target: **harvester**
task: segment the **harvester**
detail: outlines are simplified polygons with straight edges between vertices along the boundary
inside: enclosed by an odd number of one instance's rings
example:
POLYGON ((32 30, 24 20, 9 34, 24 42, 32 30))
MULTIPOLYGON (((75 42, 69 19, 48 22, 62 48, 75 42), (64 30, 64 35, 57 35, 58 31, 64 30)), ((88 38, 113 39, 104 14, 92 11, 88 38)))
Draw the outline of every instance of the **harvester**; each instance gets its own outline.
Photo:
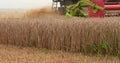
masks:
POLYGON ((69 16, 82 16, 97 17, 112 16, 120 16, 120 0, 53 0, 53 8, 58 12, 63 15, 67 14, 65 15, 69 16), (83 11, 87 11, 88 12, 83 12, 83 11))

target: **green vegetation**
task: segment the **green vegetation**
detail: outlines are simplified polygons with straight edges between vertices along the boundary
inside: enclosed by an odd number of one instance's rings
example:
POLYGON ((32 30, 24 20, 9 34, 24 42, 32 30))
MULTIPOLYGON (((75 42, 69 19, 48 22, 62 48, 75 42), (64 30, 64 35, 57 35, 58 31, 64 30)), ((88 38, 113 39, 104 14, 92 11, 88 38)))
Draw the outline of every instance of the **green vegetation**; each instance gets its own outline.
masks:
POLYGON ((92 47, 92 51, 97 54, 107 54, 107 53, 109 46, 107 42, 106 41, 102 41, 100 44, 94 43, 93 43, 91 47, 92 47))

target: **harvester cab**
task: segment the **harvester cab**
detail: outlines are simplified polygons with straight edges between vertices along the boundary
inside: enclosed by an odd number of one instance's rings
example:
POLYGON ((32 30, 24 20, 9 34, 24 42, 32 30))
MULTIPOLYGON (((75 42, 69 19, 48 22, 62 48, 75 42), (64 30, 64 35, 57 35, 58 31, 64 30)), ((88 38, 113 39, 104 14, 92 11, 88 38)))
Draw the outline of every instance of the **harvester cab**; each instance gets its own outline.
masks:
MULTIPOLYGON (((111 16, 120 16, 120 0, 88 0, 90 1, 98 5, 99 5, 99 6, 104 8, 104 10, 99 10, 99 11, 95 13, 93 12, 93 8, 90 6, 86 7, 89 9, 87 9, 89 17, 98 17, 111 16)), ((78 2, 83 0, 53 0, 53 8, 61 14, 62 14, 62 15, 66 13, 66 6, 73 5, 71 4, 76 4, 78 2)))
POLYGON ((63 15, 66 13, 66 6, 73 5, 71 4, 75 4, 80 0, 53 0, 52 7, 55 11, 63 15))

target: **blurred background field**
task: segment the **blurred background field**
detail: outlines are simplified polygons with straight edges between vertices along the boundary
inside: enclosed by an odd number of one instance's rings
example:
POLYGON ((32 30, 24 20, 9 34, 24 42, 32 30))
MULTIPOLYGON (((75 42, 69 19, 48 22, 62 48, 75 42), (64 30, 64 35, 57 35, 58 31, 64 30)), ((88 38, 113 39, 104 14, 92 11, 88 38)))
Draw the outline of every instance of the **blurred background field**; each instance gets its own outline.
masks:
POLYGON ((50 17, 56 17, 59 15, 53 11, 51 7, 42 7, 44 8, 39 8, 27 10, 21 10, 21 12, 18 8, 18 10, 9 10, 5 9, 4 11, 4 9, 0 11, 0 18, 37 18, 50 17))

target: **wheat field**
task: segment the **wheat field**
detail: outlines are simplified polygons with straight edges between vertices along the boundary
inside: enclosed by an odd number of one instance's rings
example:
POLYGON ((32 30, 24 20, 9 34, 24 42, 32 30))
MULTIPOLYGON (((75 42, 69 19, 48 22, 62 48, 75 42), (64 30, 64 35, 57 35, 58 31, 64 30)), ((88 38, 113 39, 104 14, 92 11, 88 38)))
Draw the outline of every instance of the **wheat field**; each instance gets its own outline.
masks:
POLYGON ((87 18, 73 18, 69 19, 61 16, 62 17, 56 18, 47 18, 23 19, 0 19, 0 43, 3 44, 10 44, 20 46, 30 46, 40 48, 44 48, 52 50, 59 50, 75 52, 93 53, 98 53, 114 55, 119 55, 120 49, 120 28, 120 24, 119 20, 120 18, 99 18, 93 19, 87 18), (98 47, 100 43, 101 45, 102 46, 98 47), (94 50, 95 49, 97 50, 94 50))
POLYGON ((52 10, 49 8, 43 8, 41 9, 34 9, 29 11, 25 13, 0 13, 0 58, 0 63, 8 63, 9 59, 10 61, 10 63, 21 63, 19 62, 26 63, 52 63, 82 63, 120 63, 119 59, 120 57, 120 21, 119 23, 120 18, 118 17, 114 17, 94 18, 83 18, 79 17, 67 18, 56 13, 52 10), (39 53, 35 51, 41 51, 43 50, 41 49, 45 49, 44 53, 37 54, 35 53, 39 53), (94 57, 97 55, 103 56, 101 57, 94 57), (69 53, 61 53, 62 51, 64 51, 69 53), (51 53, 50 56, 45 54, 48 54, 51 53), (52 53, 50 52, 49 51, 49 50, 53 52, 52 53), (20 49, 18 48, 19 46, 20 48, 20 49), (54 52, 57 51, 57 52, 58 53, 54 52), (58 52, 59 51, 61 51, 61 52, 58 52), (22 54, 24 55, 19 55, 22 54), (113 57, 112 59, 110 58, 113 57), (20 59, 23 58, 25 59, 20 59), (25 51, 24 49, 25 47, 25 51))

